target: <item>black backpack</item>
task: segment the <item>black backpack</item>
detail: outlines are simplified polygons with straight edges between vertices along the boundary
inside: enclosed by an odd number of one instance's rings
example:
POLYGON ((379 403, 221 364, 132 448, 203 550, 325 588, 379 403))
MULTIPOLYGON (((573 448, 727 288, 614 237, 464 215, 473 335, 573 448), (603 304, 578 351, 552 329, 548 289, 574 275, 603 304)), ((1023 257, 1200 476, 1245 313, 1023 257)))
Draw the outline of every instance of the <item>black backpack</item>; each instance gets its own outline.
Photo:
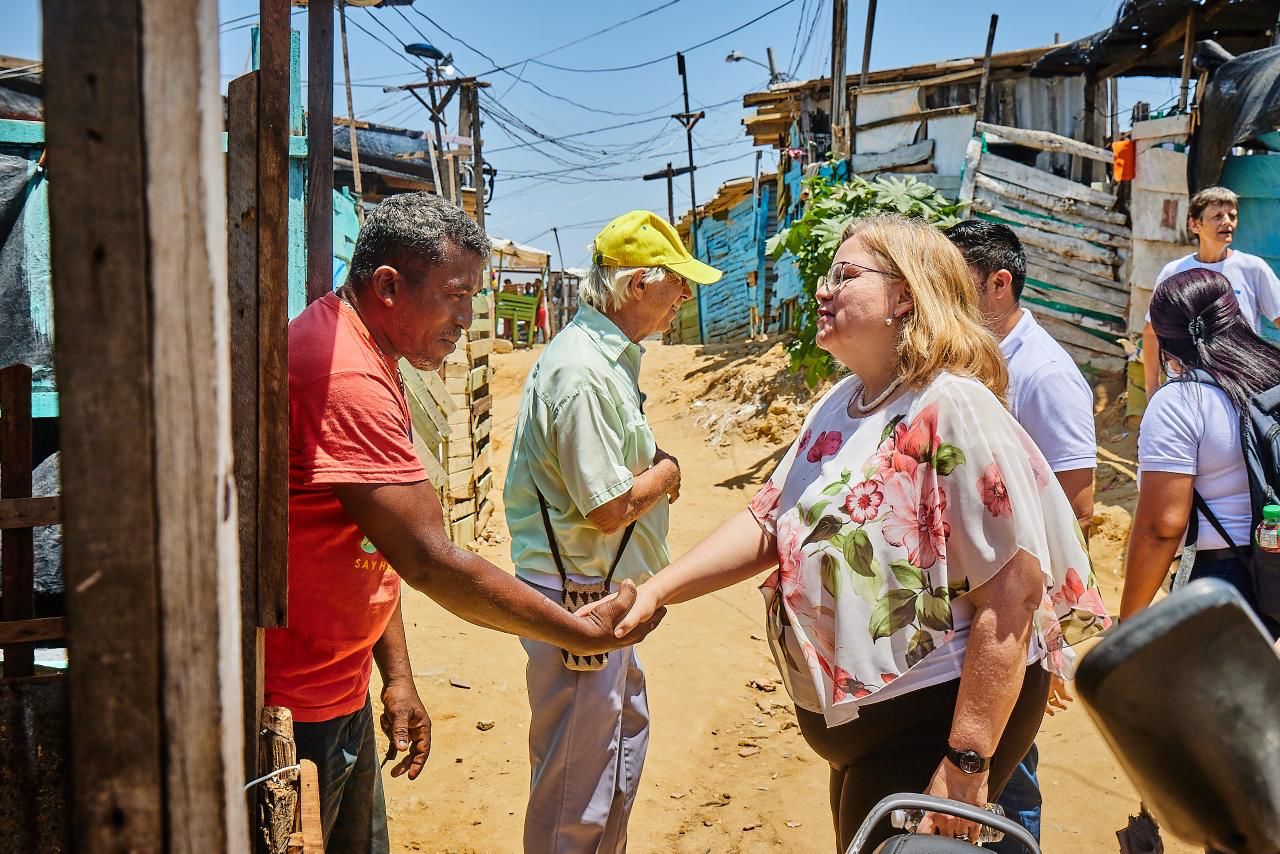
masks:
MULTIPOLYGON (((1280 384, 1253 396, 1240 416, 1241 447, 1249 483, 1252 517, 1250 530, 1255 531, 1262 518, 1262 508, 1268 504, 1280 504, 1280 384)), ((1247 549, 1250 544, 1235 544, 1198 492, 1193 492, 1193 504, 1229 545, 1239 561, 1250 571, 1260 612, 1273 619, 1280 620, 1280 553, 1267 552, 1257 548, 1247 549)), ((1193 512, 1189 521, 1184 559, 1174 583, 1175 588, 1181 586, 1189 576, 1198 532, 1198 516, 1193 512)), ((1196 369, 1191 372, 1190 381, 1221 388, 1212 376, 1203 370, 1196 369)))

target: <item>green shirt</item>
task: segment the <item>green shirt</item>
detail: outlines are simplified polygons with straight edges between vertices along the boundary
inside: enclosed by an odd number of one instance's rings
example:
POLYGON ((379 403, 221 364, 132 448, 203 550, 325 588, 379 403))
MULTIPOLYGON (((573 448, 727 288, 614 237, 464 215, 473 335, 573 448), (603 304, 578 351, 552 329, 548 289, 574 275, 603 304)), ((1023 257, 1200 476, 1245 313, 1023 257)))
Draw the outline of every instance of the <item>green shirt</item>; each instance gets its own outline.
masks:
MULTIPOLYGON (((565 569, 571 579, 580 582, 604 579, 619 548, 623 531, 608 536, 585 519, 587 514, 631 489, 635 476, 651 467, 657 446, 642 409, 638 385, 642 348, 630 340, 602 313, 583 303, 572 322, 551 340, 525 383, 504 492, 505 511, 511 538, 511 553, 518 577, 559 590, 561 585, 541 517, 536 489, 544 496, 565 569)), ((664 495, 638 522, 614 575, 615 583, 627 579, 639 582, 670 562, 666 543, 669 515, 669 501, 664 495)))

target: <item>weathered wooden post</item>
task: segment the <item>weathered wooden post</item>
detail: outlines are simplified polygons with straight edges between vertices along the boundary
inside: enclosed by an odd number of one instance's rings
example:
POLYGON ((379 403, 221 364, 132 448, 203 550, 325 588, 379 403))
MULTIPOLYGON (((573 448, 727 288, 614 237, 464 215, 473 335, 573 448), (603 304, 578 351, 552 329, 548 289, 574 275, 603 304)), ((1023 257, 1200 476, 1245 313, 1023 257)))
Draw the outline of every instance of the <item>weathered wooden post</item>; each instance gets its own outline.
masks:
POLYGON ((72 827, 74 850, 244 851, 247 847, 236 529, 237 511, 231 452, 225 204, 216 4, 191 0, 139 0, 124 4, 85 4, 67 0, 44 2, 44 85, 49 164, 59 172, 49 194, 60 413, 64 567, 68 613, 72 827))

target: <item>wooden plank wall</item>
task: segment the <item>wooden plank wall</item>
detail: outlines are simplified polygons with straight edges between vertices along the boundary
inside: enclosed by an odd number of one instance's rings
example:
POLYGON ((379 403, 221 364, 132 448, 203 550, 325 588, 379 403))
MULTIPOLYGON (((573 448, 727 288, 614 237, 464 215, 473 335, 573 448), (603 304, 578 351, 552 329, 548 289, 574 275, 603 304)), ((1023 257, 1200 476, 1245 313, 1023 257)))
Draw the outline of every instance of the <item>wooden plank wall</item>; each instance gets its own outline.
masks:
POLYGON ((400 366, 405 379, 414 431, 415 447, 448 515, 452 540, 463 547, 482 533, 494 510, 489 491, 493 486, 490 440, 492 423, 491 371, 490 362, 494 339, 494 306, 490 295, 478 295, 474 302, 474 319, 465 339, 448 358, 439 372, 418 371, 402 359, 400 366))
POLYGON ((764 244, 770 235, 769 224, 777 221, 770 213, 775 204, 776 186, 763 181, 756 207, 749 195, 722 215, 717 214, 699 222, 698 236, 703 260, 725 273, 719 282, 698 288, 702 291, 700 300, 691 300, 682 307, 671 329, 663 338, 667 343, 700 344, 699 329, 705 332, 705 343, 746 340, 749 331, 750 307, 753 301, 761 317, 765 312, 766 277, 769 271, 764 258, 764 244), (756 287, 748 287, 748 274, 754 274, 756 287), (699 301, 703 317, 699 318, 699 301))
POLYGON ((981 123, 967 150, 960 201, 970 203, 970 214, 1009 225, 1023 243, 1027 256, 1028 274, 1022 302, 1081 365, 1108 372, 1123 372, 1125 356, 1117 340, 1125 335, 1128 289, 1122 273, 1129 255, 1131 233, 1114 191, 1094 188, 988 152, 986 143, 1007 143, 1109 163, 1111 152, 1045 131, 1030 131, 981 123))

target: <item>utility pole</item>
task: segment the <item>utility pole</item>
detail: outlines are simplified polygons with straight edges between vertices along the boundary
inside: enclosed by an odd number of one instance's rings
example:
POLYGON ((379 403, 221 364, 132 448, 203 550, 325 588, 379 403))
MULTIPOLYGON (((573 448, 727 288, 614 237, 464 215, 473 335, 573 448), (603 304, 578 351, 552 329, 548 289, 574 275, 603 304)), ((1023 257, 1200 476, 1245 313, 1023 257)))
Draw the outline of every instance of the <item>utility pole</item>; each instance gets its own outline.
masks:
POLYGON ((697 258, 697 210, 692 137, 692 130, 698 121, 706 115, 702 110, 696 113, 690 113, 688 86, 685 59, 683 53, 677 52, 676 56, 678 73, 681 77, 683 97, 684 112, 673 116, 683 124, 686 130, 688 161, 687 169, 690 181, 691 215, 690 235, 692 252, 697 258))
POLYGON ((831 67, 830 115, 832 144, 832 151, 837 157, 846 153, 848 120, 847 113, 847 88, 845 63, 847 48, 847 0, 833 0, 831 67))
POLYGON ((771 46, 766 48, 768 65, 770 73, 770 85, 781 81, 777 70, 774 50, 771 46))
MULTIPOLYGON (((877 0, 869 0, 867 13, 860 78, 857 93, 868 85, 870 60, 876 13, 877 0)), ((849 176, 853 177, 853 158, 856 152, 857 108, 856 110, 857 97, 856 93, 849 107, 848 141, 849 149, 849 176)))
POLYGON ((667 183, 668 213, 668 221, 674 225, 675 221, 674 212, 673 177, 691 172, 691 168, 696 170, 696 167, 689 167, 673 168, 672 164, 668 162, 665 169, 641 176, 643 180, 651 180, 666 179, 667 183))
POLYGON ((350 71, 345 7, 347 0, 339 0, 338 5, 344 76, 348 115, 349 138, 353 169, 353 182, 356 198, 356 207, 359 224, 363 228, 364 218, 362 183, 353 102, 353 98, 350 71))

